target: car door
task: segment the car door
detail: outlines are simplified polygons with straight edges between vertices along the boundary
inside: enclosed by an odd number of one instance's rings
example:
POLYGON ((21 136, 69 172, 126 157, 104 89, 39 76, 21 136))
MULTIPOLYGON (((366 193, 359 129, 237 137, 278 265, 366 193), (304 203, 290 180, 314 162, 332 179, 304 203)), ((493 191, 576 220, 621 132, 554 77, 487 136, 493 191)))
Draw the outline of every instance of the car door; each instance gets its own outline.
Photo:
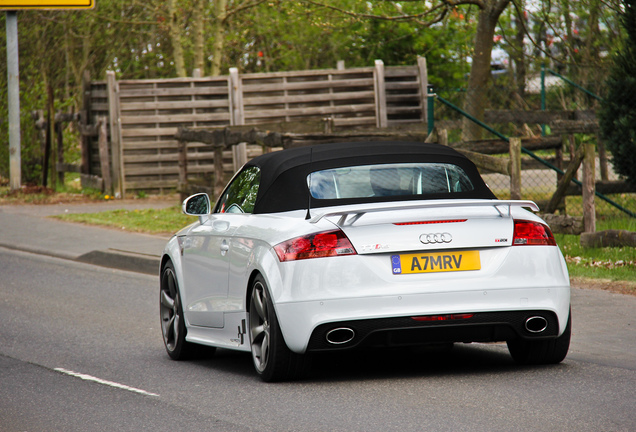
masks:
POLYGON ((249 167, 237 175, 224 191, 213 212, 205 222, 191 229, 183 245, 183 256, 184 280, 186 288, 184 315, 191 326, 211 327, 220 328, 224 326, 224 313, 234 308, 228 304, 228 286, 232 239, 237 227, 243 222, 245 214, 252 212, 260 178, 260 171, 255 167, 249 167))

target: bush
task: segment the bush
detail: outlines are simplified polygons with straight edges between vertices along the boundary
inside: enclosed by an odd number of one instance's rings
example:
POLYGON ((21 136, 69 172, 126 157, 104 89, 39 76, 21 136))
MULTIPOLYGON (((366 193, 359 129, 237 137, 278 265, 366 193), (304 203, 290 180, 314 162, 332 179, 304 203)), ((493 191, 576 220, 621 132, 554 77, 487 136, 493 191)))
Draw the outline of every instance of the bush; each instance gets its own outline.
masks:
POLYGON ((621 15, 622 24, 626 32, 626 37, 620 49, 614 56, 614 64, 606 82, 607 88, 607 95, 601 105, 599 117, 601 132, 608 148, 613 155, 612 162, 616 172, 632 184, 636 184, 636 0, 623 0, 624 11, 621 15))

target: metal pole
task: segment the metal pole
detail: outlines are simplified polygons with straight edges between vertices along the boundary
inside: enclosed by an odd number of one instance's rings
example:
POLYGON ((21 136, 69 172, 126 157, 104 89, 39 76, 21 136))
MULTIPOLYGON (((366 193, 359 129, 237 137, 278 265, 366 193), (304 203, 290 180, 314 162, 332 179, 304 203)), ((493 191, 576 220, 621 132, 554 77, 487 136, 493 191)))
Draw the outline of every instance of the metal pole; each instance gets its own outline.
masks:
MULTIPOLYGON (((540 74, 541 80, 541 109, 542 111, 546 110, 546 98, 545 77, 545 65, 542 65, 541 68, 541 76, 540 74)), ((542 123, 541 127, 542 131, 542 136, 546 136, 546 125, 542 123)))
POLYGON ((582 91, 588 95, 602 102, 603 100, 601 97, 595 94, 567 78, 556 72, 550 69, 547 69, 548 72, 557 77, 561 79, 570 85, 582 91))
MULTIPOLYGON (((511 141, 508 138, 484 123, 464 111, 450 102, 438 95, 435 95, 438 100, 479 125, 508 143, 511 141)), ((564 176, 565 172, 543 159, 524 147, 521 147, 521 151, 546 166, 564 176)), ((622 211, 631 216, 636 218, 636 213, 633 212, 623 207, 606 196, 595 190, 595 195, 622 211)), ((582 188, 583 184, 578 180, 573 178, 570 180, 582 188)))
POLYGON ((21 188, 21 148, 20 125, 19 71, 18 60, 18 42, 17 11, 6 11, 6 18, 7 53, 8 95, 9 127, 10 178, 10 187, 12 191, 21 188))

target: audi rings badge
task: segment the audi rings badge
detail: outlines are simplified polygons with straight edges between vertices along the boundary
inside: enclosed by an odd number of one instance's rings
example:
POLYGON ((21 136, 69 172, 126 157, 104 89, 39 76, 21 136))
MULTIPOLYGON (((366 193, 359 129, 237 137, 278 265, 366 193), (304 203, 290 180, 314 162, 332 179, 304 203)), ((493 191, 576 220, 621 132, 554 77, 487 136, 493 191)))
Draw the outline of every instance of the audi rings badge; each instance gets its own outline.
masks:
POLYGON ((447 232, 443 233, 428 233, 422 234, 419 238, 422 244, 426 244, 445 243, 450 243, 452 240, 452 235, 447 232))

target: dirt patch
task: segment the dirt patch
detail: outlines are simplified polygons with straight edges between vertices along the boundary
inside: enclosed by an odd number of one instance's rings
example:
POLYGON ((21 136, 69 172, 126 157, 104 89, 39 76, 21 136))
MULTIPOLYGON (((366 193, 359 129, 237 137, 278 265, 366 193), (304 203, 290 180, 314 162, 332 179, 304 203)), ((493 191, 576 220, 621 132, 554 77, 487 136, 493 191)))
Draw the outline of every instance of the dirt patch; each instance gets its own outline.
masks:
POLYGON ((586 289, 593 289, 607 291, 615 293, 631 295, 636 296, 636 282, 618 280, 618 281, 607 279, 597 279, 572 277, 570 278, 571 286, 574 287, 586 289))

